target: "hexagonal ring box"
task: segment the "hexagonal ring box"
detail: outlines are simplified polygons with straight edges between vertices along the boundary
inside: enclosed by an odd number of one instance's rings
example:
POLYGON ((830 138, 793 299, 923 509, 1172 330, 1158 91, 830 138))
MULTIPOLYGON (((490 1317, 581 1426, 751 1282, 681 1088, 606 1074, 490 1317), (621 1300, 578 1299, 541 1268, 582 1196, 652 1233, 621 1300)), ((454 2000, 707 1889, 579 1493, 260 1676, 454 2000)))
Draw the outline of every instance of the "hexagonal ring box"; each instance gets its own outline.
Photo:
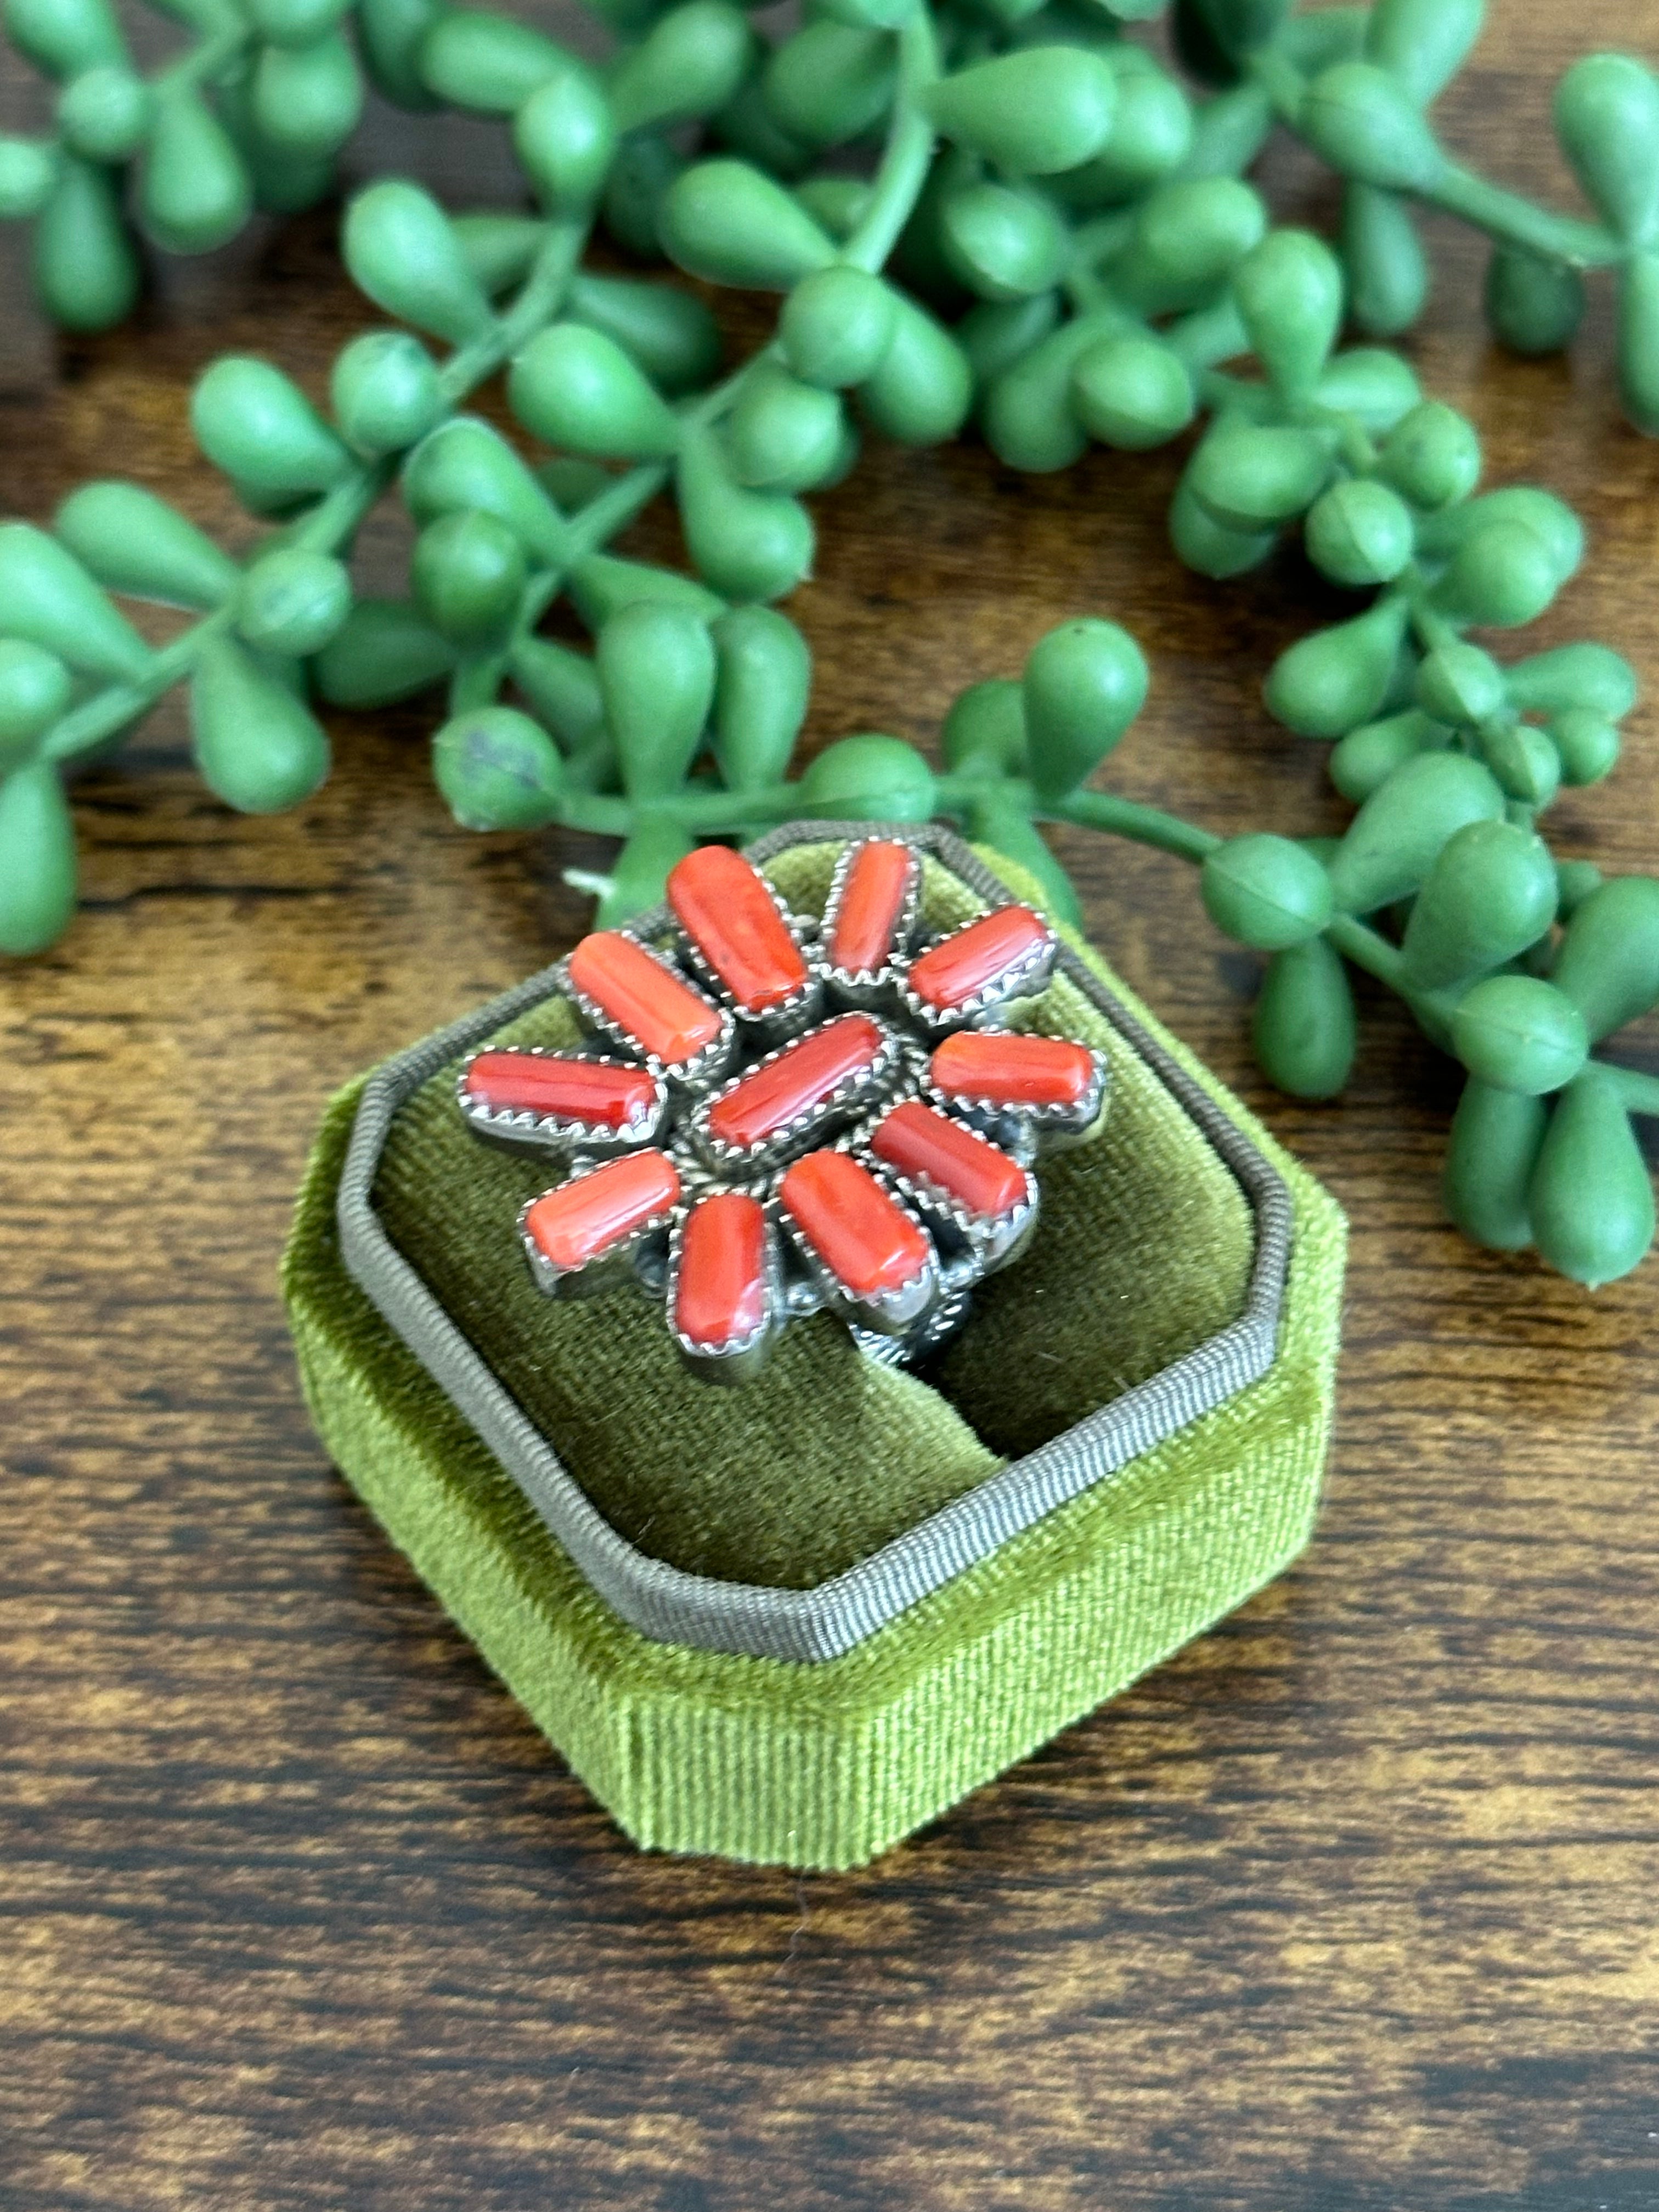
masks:
MULTIPOLYGON (((283 1291, 317 1427, 344 1474, 453 1616, 626 1832, 640 1844, 825 1869, 869 1861, 1128 1684, 1276 1576, 1305 1544, 1316 1510, 1331 1415, 1346 1231, 1336 1205, 1075 939, 1066 938, 1047 988, 1005 1010, 1009 1028, 1081 1041, 1105 1057, 1108 1108, 1093 1130, 1041 1163, 1041 1216, 1017 1258, 977 1286, 966 1324, 910 1370, 873 1357, 830 1310, 790 1322, 757 1380, 720 1389, 688 1372, 655 1302, 633 1283, 586 1298, 544 1298, 524 1260, 514 1224, 557 1172, 520 1147, 479 1145, 456 1105, 457 1073, 480 1047, 570 1048, 584 1034, 558 964, 374 1070, 333 1103, 309 1165, 285 1262, 283 1291)), ((1036 892, 1016 870, 933 826, 882 831, 919 848, 922 941, 1036 892)), ((805 823, 775 830, 749 852, 790 913, 816 920, 858 825, 805 823)), ((630 926, 647 945, 667 929, 665 911, 630 926)))

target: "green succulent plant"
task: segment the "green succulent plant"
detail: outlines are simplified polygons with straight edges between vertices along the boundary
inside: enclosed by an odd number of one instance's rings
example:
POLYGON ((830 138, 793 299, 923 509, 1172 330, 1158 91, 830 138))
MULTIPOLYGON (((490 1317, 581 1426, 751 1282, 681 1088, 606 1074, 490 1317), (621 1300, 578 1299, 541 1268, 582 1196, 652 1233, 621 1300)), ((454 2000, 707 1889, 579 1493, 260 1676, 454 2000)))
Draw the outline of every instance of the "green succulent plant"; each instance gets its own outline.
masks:
POLYGON ((125 209, 162 251, 203 251, 232 235, 253 204, 292 209, 325 194, 361 103, 360 67, 392 99, 501 118, 526 179, 521 204, 453 217, 414 183, 378 179, 346 209, 344 262, 383 318, 338 356, 325 412, 270 362, 222 358, 191 398, 197 441, 267 531, 240 562, 135 486, 83 486, 46 528, 0 526, 0 950, 25 956, 54 941, 75 908, 75 857, 64 775, 107 750, 171 688, 187 687, 198 766, 221 799, 252 812, 299 804, 328 772, 327 713, 437 693, 433 772, 458 821, 483 830, 562 824, 618 839, 599 910, 611 923, 651 905, 688 845, 801 815, 907 822, 942 815, 1036 872, 1064 919, 1078 904, 1039 825, 1074 823, 1141 840, 1196 863, 1211 921, 1267 961, 1254 1040, 1269 1078, 1306 1098, 1339 1091, 1358 1046, 1352 969, 1378 977, 1468 1073, 1446 1166, 1449 1211, 1470 1236, 1598 1283, 1634 1267, 1653 1238, 1653 1194, 1631 1117, 1659 1113, 1659 1085, 1597 1049, 1659 1001, 1659 883, 1554 860, 1536 827, 1558 792, 1611 771, 1637 681, 1620 655, 1591 641, 1504 661, 1493 644, 1547 610, 1583 555, 1577 519, 1544 489, 1482 487, 1479 437, 1384 347, 1420 311, 1428 276, 1412 208, 1449 210, 1493 237, 1487 312, 1505 343, 1539 351, 1571 337, 1589 270, 1614 274, 1625 407, 1639 428, 1659 429, 1659 83, 1638 60, 1595 55, 1562 79, 1555 125, 1595 216, 1557 216, 1474 175, 1441 146, 1429 111, 1480 29, 1479 0, 1389 0, 1295 15, 1273 0, 1178 0, 1174 30, 1187 83, 1129 34, 1140 0, 828 0, 775 42, 726 0, 592 0, 616 50, 598 66, 508 17, 404 0, 169 0, 194 42, 146 81, 105 0, 7 0, 8 35, 62 90, 52 139, 0 141, 0 213, 36 220, 36 277, 46 312, 80 329, 119 319, 141 280, 125 209), (974 429, 1012 470, 1063 470, 1094 443, 1135 452, 1188 440, 1169 517, 1179 556, 1212 579, 1242 574, 1294 536, 1355 611, 1291 645, 1266 675, 1267 704, 1291 733, 1328 746, 1331 781, 1358 811, 1338 842, 1211 833, 1091 784, 1143 704, 1149 673, 1134 641, 1109 621, 1068 621, 1037 644, 1021 675, 967 691, 945 720, 939 770, 896 736, 854 732, 788 774, 811 683, 805 642, 778 610, 817 557, 809 496, 855 468, 866 434, 930 446, 974 429), (1345 178, 1339 240, 1278 227, 1245 173, 1275 123, 1297 132, 1345 178), (717 318, 672 276, 622 276, 584 264, 596 228, 639 259, 781 300, 775 337, 729 371, 717 318), (406 596, 356 597, 351 552, 363 520, 383 497, 401 499, 415 528, 406 596), (660 494, 677 502, 688 569, 628 560, 612 542, 660 494), (120 610, 123 599, 185 607, 195 621, 153 649, 120 610), (497 375, 530 454, 468 408, 497 375), (543 634, 556 600, 590 633, 591 654, 543 634))

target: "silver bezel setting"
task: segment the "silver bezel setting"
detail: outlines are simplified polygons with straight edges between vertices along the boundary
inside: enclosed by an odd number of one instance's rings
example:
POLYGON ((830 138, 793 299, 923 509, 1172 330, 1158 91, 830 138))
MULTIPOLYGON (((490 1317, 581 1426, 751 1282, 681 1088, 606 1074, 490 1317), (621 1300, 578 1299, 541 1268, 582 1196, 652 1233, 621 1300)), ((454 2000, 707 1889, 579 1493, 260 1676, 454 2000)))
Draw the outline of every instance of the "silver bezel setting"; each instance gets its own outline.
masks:
POLYGON ((670 901, 668 909, 680 936, 684 958, 708 997, 738 1022, 770 1042, 787 1043, 811 1025, 822 1009, 823 977, 811 949, 810 929, 786 904, 773 885, 757 871, 757 878, 765 890, 786 930, 801 953, 806 971, 805 981, 784 999, 768 1007, 751 1010, 741 1005, 670 901))
MULTIPOLYGON (((917 1273, 903 1283, 872 1298, 864 1297, 835 1274, 791 1212, 780 1188, 775 1201, 777 1215, 791 1248, 804 1267, 823 1305, 850 1324, 886 1337, 903 1337, 923 1324, 941 1290, 939 1259, 926 1226, 914 1209, 884 1182, 882 1186, 894 1204, 910 1217, 928 1246, 928 1255, 917 1273)), ((868 1160, 857 1163, 872 1173, 868 1160)))
MULTIPOLYGON (((1039 1188, 1030 1167, 1020 1164, 1024 1186, 1024 1197, 1002 1214, 988 1215, 971 1211, 930 1176, 912 1176, 880 1157, 873 1149, 874 1136, 886 1115, 874 1121, 859 1147, 866 1165, 890 1190, 901 1197, 931 1230, 936 1224, 973 1251, 981 1273, 988 1273, 1013 1260, 1035 1230, 1039 1209, 1039 1188)), ((951 1115, 949 1118, 976 1141, 1011 1158, 1015 1157, 969 1121, 951 1115)))
POLYGON ((837 967, 832 963, 830 949, 848 878, 859 853, 871 845, 903 842, 873 835, 845 847, 836 863, 820 929, 820 965, 828 994, 840 1005, 866 1010, 894 997, 901 988, 900 963, 906 959, 916 933, 922 880, 920 856, 915 846, 908 846, 908 867, 899 911, 891 933, 887 957, 878 968, 854 970, 837 967))
POLYGON ((702 1344, 691 1339, 678 1326, 675 1318, 684 1231, 697 1200, 677 1207, 670 1233, 665 1286, 665 1313, 670 1334, 684 1361, 703 1379, 727 1384, 745 1383, 757 1373, 769 1354, 772 1342, 788 1315, 775 1207, 752 1192, 763 1214, 765 1308, 762 1322, 754 1330, 717 1345, 702 1344))
MULTIPOLYGON (((947 1091, 928 1078, 921 1090, 926 1102, 989 1133, 995 1125, 1016 1121, 1030 1128, 1046 1144, 1055 1139, 1073 1139, 1087 1135, 1102 1118, 1109 1089, 1109 1061, 1097 1048, 1083 1045, 1095 1065, 1091 1085, 1079 1101, 1069 1105, 1060 1102, 1036 1104, 974 1097, 947 1091)), ((1081 1044, 1081 1041, 1066 1038, 1064 1042, 1081 1044)), ((1009 1032, 1012 1034, 1041 1034, 1035 1032, 1009 1032)))
POLYGON ((476 1134, 512 1150, 616 1154, 635 1150, 653 1142, 667 1108, 665 1080, 642 1061, 550 1047, 483 1047, 467 1056, 457 1081, 457 1098, 461 1112, 476 1134), (537 1113, 533 1109, 492 1108, 467 1094, 467 1077, 477 1059, 507 1054, 622 1068, 647 1076, 653 1085, 653 1103, 644 1117, 617 1127, 537 1113))
POLYGON ((897 1368, 908 1367, 929 1356, 958 1332, 969 1317, 972 1306, 971 1288, 952 1286, 947 1273, 942 1275, 940 1294, 921 1326, 903 1339, 888 1336, 857 1323, 848 1324, 849 1331, 862 1353, 879 1364, 897 1368))
POLYGON ((538 1289, 551 1298, 601 1296, 627 1283, 633 1275, 643 1248, 669 1228, 681 1201, 681 1192, 624 1236, 602 1249, 576 1269, 562 1269, 546 1257, 528 1229, 530 1211, 543 1200, 585 1179, 611 1162, 592 1158, 578 1158, 567 1177, 527 1200, 518 1213, 518 1233, 538 1289))
MULTIPOLYGON (((976 993, 949 1008, 939 1008, 916 994, 907 975, 900 988, 900 998, 908 1015, 932 1034, 939 1036, 964 1027, 991 1027, 990 1018, 1011 1002, 1041 993, 1049 984, 1060 945, 1055 933, 1044 923, 1044 937, 1034 943, 1022 957, 1007 966, 976 993)), ((925 950, 929 952, 951 941, 987 918, 976 915, 935 940, 925 950)))
MULTIPOLYGON (((558 988, 577 1012, 586 1028, 620 1047, 625 1054, 663 1079, 693 1091, 720 1081, 730 1060, 736 1042, 736 1024, 727 1006, 709 1002, 720 1022, 719 1033, 687 1061, 670 1062, 647 1051, 644 1044, 571 980, 568 958, 554 970, 558 988)), ((657 946, 629 931, 620 932, 684 988, 693 988, 677 964, 657 946)))
POLYGON ((863 1018, 873 1021, 880 1034, 875 1058, 842 1080, 834 1090, 754 1146, 736 1146, 713 1134, 707 1125, 714 1108, 747 1081, 795 1048, 799 1041, 794 1038, 772 1050, 697 1100, 686 1122, 686 1133, 694 1147, 716 1172, 757 1176, 769 1174, 827 1139, 846 1122, 886 1097, 910 1066, 905 1040, 876 1016, 849 1013, 832 1016, 824 1029, 841 1020, 863 1018))

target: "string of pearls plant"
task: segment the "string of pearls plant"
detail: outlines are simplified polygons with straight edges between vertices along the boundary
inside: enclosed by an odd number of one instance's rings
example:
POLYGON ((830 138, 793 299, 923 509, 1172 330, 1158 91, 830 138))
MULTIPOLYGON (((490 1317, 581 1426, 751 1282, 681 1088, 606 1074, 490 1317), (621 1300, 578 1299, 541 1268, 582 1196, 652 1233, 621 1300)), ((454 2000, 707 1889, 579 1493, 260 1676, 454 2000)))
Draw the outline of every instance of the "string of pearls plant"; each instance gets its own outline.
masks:
POLYGON ((1653 1240, 1655 1201, 1631 1117, 1659 1114, 1659 1082, 1593 1049, 1659 1002, 1659 881, 1554 861, 1535 824, 1558 790, 1608 773, 1637 686, 1624 659, 1590 641, 1503 663, 1468 634, 1520 628, 1544 611, 1583 556, 1577 519, 1543 489, 1482 489, 1479 439, 1393 352, 1338 341, 1407 327, 1427 282, 1409 203, 1451 209, 1492 235, 1488 313, 1508 343, 1537 351, 1571 336, 1588 270, 1615 272, 1626 409, 1659 429, 1659 82, 1635 59, 1591 56, 1561 80, 1555 121, 1595 219, 1552 214, 1474 174, 1442 149, 1426 112, 1479 33, 1479 0, 1388 0, 1291 16, 1279 0, 1178 0, 1175 46, 1206 92, 1189 92, 1124 29, 1144 0, 814 0, 803 26, 772 46, 729 0, 596 3, 617 46, 602 69, 508 17, 411 0, 167 0, 192 42, 148 82, 137 74, 107 0, 5 0, 9 35, 63 88, 51 142, 0 141, 0 211, 37 219, 35 267, 46 311, 82 329, 119 319, 139 282, 123 205, 164 249, 203 250, 234 234, 254 204, 295 208, 325 192, 362 101, 358 66, 407 106, 447 103, 506 119, 528 190, 524 208, 452 217, 414 184, 383 179, 349 203, 342 246, 353 280, 394 324, 353 339, 334 362, 326 418, 278 368, 246 357, 215 362, 190 402, 198 443, 270 531, 240 563, 139 487, 87 484, 45 528, 0 526, 0 949, 26 956, 56 940, 76 898, 65 773, 107 754, 166 691, 186 685, 198 769, 221 799, 254 813, 300 804, 328 771, 322 706, 366 709, 444 686, 434 770, 457 819, 479 830, 565 824, 623 841, 599 902, 607 924, 649 906, 691 844, 796 816, 953 821, 1035 872, 1065 920, 1077 901, 1036 824, 1068 822, 1139 840, 1200 864, 1204 904, 1221 930, 1270 956, 1254 1028, 1261 1066, 1286 1091, 1323 1098, 1342 1087, 1356 1051, 1351 966, 1380 978, 1468 1072, 1446 1165, 1449 1210, 1468 1234, 1596 1285, 1634 1267, 1653 1240), (788 776, 811 679, 801 634, 776 609, 812 565, 814 527, 803 498, 855 466, 862 430, 920 447, 973 425, 1012 468, 1065 469, 1092 442, 1145 450, 1200 428, 1173 495, 1169 526, 1182 560, 1218 579, 1255 567, 1294 528, 1322 573, 1366 596, 1361 611, 1293 644, 1267 673, 1267 704, 1291 732, 1329 744, 1332 780, 1358 810, 1340 842, 1212 833, 1088 785, 1142 706, 1148 673, 1134 641, 1109 622, 1070 621, 1038 643, 1019 679, 974 686, 945 721, 942 773, 896 737, 848 736, 788 776), (1339 247, 1271 222, 1245 171, 1276 121, 1297 133, 1346 179, 1339 247), (583 265, 595 224, 626 249, 719 285, 782 295, 775 337, 732 372, 709 309, 674 282, 623 279, 583 265), (383 495, 401 498, 416 527, 406 599, 356 597, 348 567, 358 528, 383 495), (610 544, 665 489, 673 493, 693 575, 617 557, 610 544), (528 461, 465 403, 501 370, 513 416, 549 457, 528 461), (154 648, 115 605, 123 597, 188 608, 198 618, 154 648), (589 656, 540 633, 561 597, 594 638, 589 656))

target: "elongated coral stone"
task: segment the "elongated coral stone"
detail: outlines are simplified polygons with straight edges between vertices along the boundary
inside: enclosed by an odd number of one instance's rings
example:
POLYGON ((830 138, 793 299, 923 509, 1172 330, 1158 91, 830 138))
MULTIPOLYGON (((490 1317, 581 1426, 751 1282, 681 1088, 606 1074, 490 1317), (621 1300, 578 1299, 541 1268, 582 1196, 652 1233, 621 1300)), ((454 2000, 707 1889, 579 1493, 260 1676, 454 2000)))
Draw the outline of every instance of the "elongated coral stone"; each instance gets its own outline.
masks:
POLYGON ((712 1348, 748 1338, 763 1324, 767 1310, 765 1216, 760 1202, 744 1193, 716 1193, 697 1201, 686 1220, 681 1238, 672 1320, 674 1327, 695 1345, 712 1348))
POLYGON ((742 1012, 758 1014, 781 1004, 805 984, 808 974, 804 957, 781 916, 763 879, 748 861, 728 848, 712 846, 697 848, 676 865, 667 878, 667 900, 675 916, 742 1012))
POLYGON ((865 1167, 844 1153, 822 1149, 808 1154, 787 1170, 780 1184, 780 1201, 830 1273, 854 1297, 870 1300, 913 1281, 928 1262, 932 1248, 924 1232, 865 1167))
POLYGON ((872 1153, 906 1176, 936 1185, 968 1213, 995 1220, 1013 1211, 1027 1196, 1026 1176, 1021 1168, 1000 1148, 949 1117, 915 1101, 901 1103, 883 1119, 870 1141, 872 1153))
POLYGON ((711 1104, 706 1119, 709 1134, 727 1146, 748 1149, 769 1141, 804 1114, 823 1104, 845 1083, 875 1063, 886 1036, 880 1023, 862 1014, 848 1014, 815 1029, 740 1079, 711 1104))
POLYGON ((645 1069, 578 1058, 511 1050, 479 1053, 466 1071, 464 1087, 468 1098, 495 1112, 528 1112, 599 1128, 620 1130, 646 1120, 657 1097, 657 1085, 645 1069))
POLYGON ((951 935, 921 956, 909 970, 910 986, 923 1003, 944 1012, 963 1006, 1028 957, 1052 935, 1044 921, 1030 908, 1016 905, 996 909, 951 935))
POLYGON ((827 950, 831 968, 846 974, 865 974, 882 969, 890 957, 915 862, 909 846, 890 840, 869 840, 856 847, 843 884, 827 950))
POLYGON ((1085 1047, 1068 1040, 1029 1035, 968 1030, 957 1033, 943 1041, 931 1056, 930 1078, 935 1087, 949 1097, 1008 1107, 1078 1106, 1097 1077, 1096 1056, 1085 1047))
POLYGON ((720 1034, 720 1018, 714 1006, 634 940, 618 932, 599 932, 582 939, 568 963, 571 982, 645 1052, 668 1066, 690 1060, 720 1034))
POLYGON ((680 1178, 672 1163, 660 1151, 648 1149, 617 1158, 543 1195, 528 1206, 524 1231, 542 1256, 560 1273, 570 1273, 599 1258, 672 1206, 680 1194, 680 1178))

